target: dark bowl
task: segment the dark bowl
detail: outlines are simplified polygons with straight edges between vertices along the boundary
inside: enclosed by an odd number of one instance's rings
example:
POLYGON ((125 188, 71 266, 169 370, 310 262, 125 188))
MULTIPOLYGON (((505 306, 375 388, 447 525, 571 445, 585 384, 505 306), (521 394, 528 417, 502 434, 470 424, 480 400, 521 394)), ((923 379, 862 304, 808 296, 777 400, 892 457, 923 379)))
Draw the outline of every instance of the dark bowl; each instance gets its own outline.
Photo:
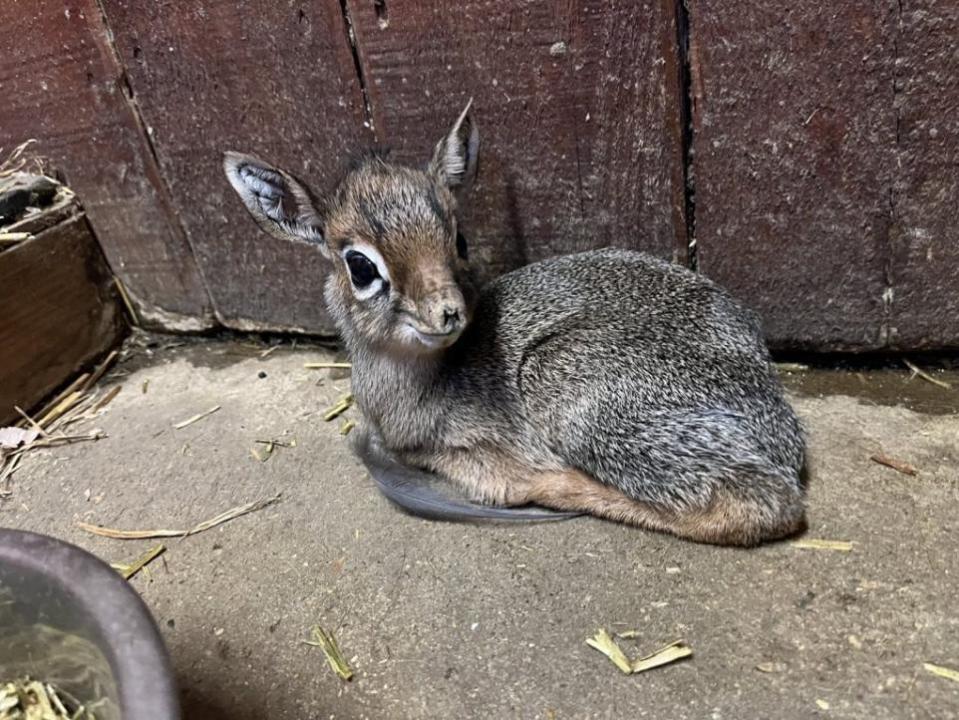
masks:
POLYGON ((94 706, 98 720, 176 720, 180 717, 176 689, 167 652, 151 614, 139 596, 115 570, 83 549, 50 537, 26 532, 0 529, 0 682, 28 676, 54 685, 85 704, 94 706))

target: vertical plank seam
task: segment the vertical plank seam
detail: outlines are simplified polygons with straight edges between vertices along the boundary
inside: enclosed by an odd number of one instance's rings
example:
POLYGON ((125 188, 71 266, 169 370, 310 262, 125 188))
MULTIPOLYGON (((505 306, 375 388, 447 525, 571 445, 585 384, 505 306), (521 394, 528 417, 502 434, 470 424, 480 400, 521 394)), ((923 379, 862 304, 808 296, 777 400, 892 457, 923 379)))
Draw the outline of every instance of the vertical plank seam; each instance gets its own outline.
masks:
POLYGON ((892 103, 895 123, 895 143, 893 153, 894 160, 888 190, 888 217, 883 249, 885 253, 883 272, 882 314, 879 332, 879 342, 882 347, 890 347, 895 344, 895 340, 891 335, 894 325, 893 307, 895 299, 895 293, 893 273, 894 269, 895 242, 899 235, 898 208, 898 191, 897 186, 900 155, 901 131, 901 88, 900 51, 899 44, 903 29, 903 0, 896 0, 895 23, 893 42, 892 103))
POLYGON ((211 314, 200 319, 207 320, 212 319, 222 325, 222 319, 217 311, 213 295, 194 246, 175 208, 171 192, 163 173, 157 149, 151 137, 125 67, 114 39, 114 35, 102 0, 94 0, 109 56, 112 60, 121 88, 121 92, 142 139, 150 154, 146 161, 156 179, 154 185, 168 225, 191 252, 193 263, 207 298, 211 314))
POLYGON ((692 82, 690 51, 690 13, 686 0, 675 0, 675 19, 677 52, 679 59, 680 142, 681 148, 682 177, 685 227, 687 248, 687 266, 694 271, 698 269, 696 238, 696 210, 694 160, 693 144, 694 140, 692 82))
MULTIPOLYGON (((357 33, 355 32, 354 25, 349 7, 349 0, 339 0, 340 8, 345 30, 353 61, 355 76, 361 91, 363 102, 365 123, 373 134, 374 142, 380 143, 375 124, 371 98, 367 85, 365 73, 360 55, 357 33)), ((378 17, 385 18, 387 10, 385 0, 381 0, 376 7, 378 17)))

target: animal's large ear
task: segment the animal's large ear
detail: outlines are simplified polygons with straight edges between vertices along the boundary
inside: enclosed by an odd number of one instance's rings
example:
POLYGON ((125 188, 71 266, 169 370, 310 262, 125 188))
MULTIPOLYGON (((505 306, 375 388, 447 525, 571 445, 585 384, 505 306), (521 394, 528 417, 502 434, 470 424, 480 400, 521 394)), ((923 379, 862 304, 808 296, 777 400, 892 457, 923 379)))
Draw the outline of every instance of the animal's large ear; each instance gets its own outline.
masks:
POLYGON ((329 251, 323 236, 322 221, 316 201, 306 186, 287 173, 249 155, 228 151, 224 155, 224 171, 229 181, 260 228, 277 239, 305 242, 318 246, 325 255, 329 256, 329 251))
POLYGON ((472 102, 472 98, 448 133, 436 146, 428 168, 431 173, 451 188, 468 187, 476 175, 479 145, 478 128, 470 112, 472 102))

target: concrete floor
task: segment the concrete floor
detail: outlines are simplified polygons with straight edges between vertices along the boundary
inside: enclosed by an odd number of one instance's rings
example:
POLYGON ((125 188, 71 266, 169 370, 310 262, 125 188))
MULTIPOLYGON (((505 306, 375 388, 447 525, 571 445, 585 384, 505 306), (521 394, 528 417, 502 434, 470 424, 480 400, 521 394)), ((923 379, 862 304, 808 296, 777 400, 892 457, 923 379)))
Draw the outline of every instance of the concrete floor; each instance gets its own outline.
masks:
MULTIPOLYGON (((381 498, 339 434, 339 421, 324 424, 321 411, 348 389, 349 379, 331 379, 327 370, 305 370, 302 363, 332 358, 320 348, 280 349, 261 360, 258 348, 234 342, 207 341, 140 354, 120 366, 104 381, 124 389, 96 422, 108 438, 34 453, 25 459, 0 514, 1 524, 52 534, 78 544, 111 562, 129 561, 156 541, 118 541, 86 535, 75 527, 77 519, 123 528, 189 526, 235 505, 283 492, 281 503, 188 539, 168 542, 168 553, 132 582, 152 608, 174 657, 186 718, 232 720, 330 718, 959 718, 959 685, 923 670, 924 661, 959 668, 959 519, 959 389, 945 390, 892 372, 866 374, 845 385, 858 393, 879 385, 933 398, 931 415, 841 395, 793 395, 810 431, 811 488, 808 537, 852 541, 852 553, 806 550, 784 543, 746 551, 697 545, 589 518, 537 526, 471 526, 429 522, 402 515, 381 498), (682 637, 695 649, 693 659, 627 677, 583 642, 599 628, 639 631, 622 645, 635 656, 682 637), (302 644, 316 622, 333 631, 357 672, 351 684, 342 682, 329 670, 319 649, 302 644), (873 463, 868 456, 879 450, 917 466, 920 475, 911 477, 873 463), (297 439, 263 463, 250 456, 255 439, 297 439), (182 430, 171 425, 215 405, 222 410, 182 430)), ((800 390, 823 386, 822 373, 791 381, 800 390)))

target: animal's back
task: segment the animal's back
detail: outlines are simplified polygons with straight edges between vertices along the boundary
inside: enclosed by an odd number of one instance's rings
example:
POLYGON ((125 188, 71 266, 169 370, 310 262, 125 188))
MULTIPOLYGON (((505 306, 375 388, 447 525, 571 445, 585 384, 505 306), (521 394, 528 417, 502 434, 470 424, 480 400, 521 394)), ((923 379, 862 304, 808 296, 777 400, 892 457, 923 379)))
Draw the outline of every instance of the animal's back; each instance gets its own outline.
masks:
POLYGON ((530 423, 568 464, 639 499, 678 509, 706 505, 718 486, 779 482, 798 488, 804 446, 799 424, 784 398, 755 317, 709 280, 646 254, 621 250, 602 250, 563 257, 531 265, 500 278, 486 289, 477 311, 477 323, 486 336, 495 338, 495 354, 504 365, 505 377, 514 382, 530 423))

